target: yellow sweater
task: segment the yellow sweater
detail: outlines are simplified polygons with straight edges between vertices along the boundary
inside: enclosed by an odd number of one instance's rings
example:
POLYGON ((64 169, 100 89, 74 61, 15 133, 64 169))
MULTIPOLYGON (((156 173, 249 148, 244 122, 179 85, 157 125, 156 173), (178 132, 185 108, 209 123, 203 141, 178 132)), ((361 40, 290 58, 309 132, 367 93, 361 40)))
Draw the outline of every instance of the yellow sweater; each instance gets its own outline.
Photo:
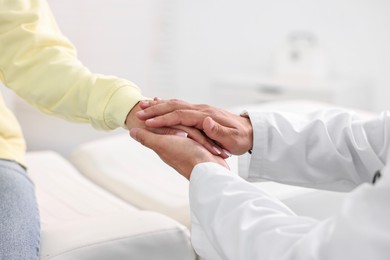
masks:
MULTIPOLYGON (((61 33, 56 24, 46 0, 0 0, 0 80, 8 87, 16 92, 19 96, 45 113, 54 114, 73 121, 90 123, 95 128, 108 130, 123 126, 127 115, 139 100, 144 99, 138 87, 131 82, 116 77, 93 74, 81 64, 77 57, 75 48, 61 33)), ((7 108, 0 95, 0 158, 12 160, 24 164, 25 143, 17 120, 7 108)))

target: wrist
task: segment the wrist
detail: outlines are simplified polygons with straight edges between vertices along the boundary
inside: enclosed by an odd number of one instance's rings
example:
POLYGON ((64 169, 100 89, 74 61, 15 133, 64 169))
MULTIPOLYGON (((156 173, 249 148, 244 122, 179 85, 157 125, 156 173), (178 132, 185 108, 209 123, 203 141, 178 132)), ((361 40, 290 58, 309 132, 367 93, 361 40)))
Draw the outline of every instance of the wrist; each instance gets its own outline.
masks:
POLYGON ((141 110, 140 105, 139 107, 139 102, 134 105, 134 106, 128 113, 126 117, 125 124, 129 130, 132 128, 136 127, 140 125, 139 122, 140 120, 137 118, 136 113, 141 110))

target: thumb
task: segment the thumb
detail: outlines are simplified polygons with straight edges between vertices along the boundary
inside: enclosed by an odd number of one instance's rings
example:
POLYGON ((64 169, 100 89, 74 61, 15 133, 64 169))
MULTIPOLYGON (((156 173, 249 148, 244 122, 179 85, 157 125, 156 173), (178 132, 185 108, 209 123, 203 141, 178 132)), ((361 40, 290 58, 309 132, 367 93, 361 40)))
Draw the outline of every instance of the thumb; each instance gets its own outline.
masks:
POLYGON ((155 134, 144 129, 138 128, 132 128, 130 131, 130 136, 134 139, 139 142, 143 145, 153 150, 154 150, 157 143, 156 141, 157 137, 156 134, 155 134))
POLYGON ((219 143, 223 146, 225 146, 228 141, 230 137, 230 135, 231 129, 220 124, 215 121, 210 117, 207 117, 203 122, 203 130, 208 137, 213 140, 218 142, 219 143))
POLYGON ((157 133, 154 133, 145 129, 139 128, 132 128, 130 131, 130 136, 134 139, 142 144, 142 145, 147 147, 157 152, 158 147, 161 145, 162 140, 164 140, 165 136, 169 135, 173 135, 181 137, 187 137, 187 133, 181 130, 175 129, 160 129, 161 131, 157 131, 157 133))

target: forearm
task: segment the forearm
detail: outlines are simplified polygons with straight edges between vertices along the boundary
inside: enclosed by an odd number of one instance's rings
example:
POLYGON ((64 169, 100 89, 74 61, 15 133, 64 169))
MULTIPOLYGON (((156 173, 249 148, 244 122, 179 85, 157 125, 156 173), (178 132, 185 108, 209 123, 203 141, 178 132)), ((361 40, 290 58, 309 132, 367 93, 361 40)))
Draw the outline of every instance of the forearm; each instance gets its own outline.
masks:
POLYGON ((386 206, 389 195, 390 176, 385 174, 376 185, 364 184, 348 195, 340 210, 334 217, 321 222, 302 216, 297 216, 279 201, 216 164, 200 164, 193 170, 190 182, 190 203, 192 214, 192 239, 195 250, 206 259, 218 259, 245 260, 249 259, 312 260, 330 259, 334 260, 351 259, 387 259, 390 252, 388 245, 390 228, 389 224, 390 212, 386 206))
POLYGON ((340 190, 349 190, 364 182, 371 182, 375 172, 382 168, 386 161, 386 156, 388 149, 390 118, 386 113, 379 117, 368 120, 364 120, 350 111, 337 109, 330 109, 307 115, 297 115, 281 113, 249 112, 254 130, 254 147, 250 163, 249 180, 267 179, 294 185, 340 190))
MULTIPOLYGON (((313 219, 297 216, 281 202, 223 168, 213 164, 199 164, 193 171, 190 182, 190 203, 192 215, 192 239, 195 250, 206 259, 215 259, 210 257, 217 255, 222 259, 236 260, 253 259, 300 259, 298 258, 285 258, 285 253, 319 223, 313 219)), ((300 258, 301 260, 310 258, 300 258)))
POLYGON ((143 98, 137 86, 126 80, 91 73, 88 69, 83 66, 76 56, 76 51, 72 44, 63 36, 57 27, 46 1, 40 0, 5 0, 0 3, 0 43, 1 57, 0 61, 1 79, 7 87, 11 88, 21 97, 44 112, 57 115, 75 121, 91 123, 94 127, 102 129, 112 129, 124 125, 127 114, 136 103, 143 98))

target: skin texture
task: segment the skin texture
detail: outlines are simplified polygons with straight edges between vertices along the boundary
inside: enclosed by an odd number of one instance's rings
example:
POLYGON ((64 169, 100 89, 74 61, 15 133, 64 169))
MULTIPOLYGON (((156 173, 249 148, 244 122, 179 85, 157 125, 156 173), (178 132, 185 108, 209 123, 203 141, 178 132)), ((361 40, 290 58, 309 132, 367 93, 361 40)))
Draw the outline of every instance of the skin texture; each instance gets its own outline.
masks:
POLYGON ((199 104, 192 104, 179 100, 164 100, 156 99, 152 101, 144 101, 140 102, 140 106, 143 110, 136 113, 138 118, 145 121, 145 125, 150 128, 171 127, 186 126, 195 128, 203 131, 206 136, 215 141, 223 150, 226 154, 230 154, 240 155, 252 149, 253 143, 253 129, 249 118, 244 117, 233 114, 224 110, 207 105, 199 104))
POLYGON ((190 126, 180 125, 172 126, 150 127, 146 125, 144 120, 143 120, 136 116, 138 112, 143 111, 141 106, 142 102, 148 102, 146 101, 141 101, 131 110, 127 116, 125 123, 128 129, 137 128, 147 129, 157 134, 164 135, 174 135, 178 134, 183 136, 187 136, 194 140, 203 146, 211 153, 215 155, 219 155, 224 158, 226 158, 230 155, 223 153, 221 148, 213 141, 202 133, 200 130, 190 126))
POLYGON ((211 162, 217 163, 229 169, 228 165, 221 156, 211 154, 206 148, 193 140, 179 135, 160 135, 144 129, 138 128, 133 128, 130 132, 131 137, 138 141, 143 145, 155 151, 163 161, 172 167, 184 177, 189 180, 193 169, 198 163, 211 162))

